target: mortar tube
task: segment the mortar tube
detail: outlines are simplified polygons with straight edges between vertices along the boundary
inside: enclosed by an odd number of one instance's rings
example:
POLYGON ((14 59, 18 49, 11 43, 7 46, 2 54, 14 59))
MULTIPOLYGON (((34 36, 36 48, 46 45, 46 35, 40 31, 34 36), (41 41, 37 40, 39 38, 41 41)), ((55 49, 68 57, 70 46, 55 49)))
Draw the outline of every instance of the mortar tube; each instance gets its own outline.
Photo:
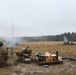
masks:
POLYGON ((56 59, 58 62, 58 51, 56 51, 56 59))

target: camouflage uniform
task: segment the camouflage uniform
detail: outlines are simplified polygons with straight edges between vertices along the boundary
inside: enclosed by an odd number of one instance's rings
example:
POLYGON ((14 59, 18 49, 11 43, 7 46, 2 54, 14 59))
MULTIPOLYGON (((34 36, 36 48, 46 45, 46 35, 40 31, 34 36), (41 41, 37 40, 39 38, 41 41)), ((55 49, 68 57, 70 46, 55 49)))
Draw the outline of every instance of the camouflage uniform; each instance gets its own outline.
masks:
POLYGON ((29 56, 31 56, 32 50, 28 47, 27 47, 23 49, 21 53, 22 55, 25 54, 29 54, 29 56))
POLYGON ((3 44, 0 40, 0 67, 3 66, 7 65, 6 64, 6 62, 8 58, 8 51, 2 48, 3 44))
POLYGON ((22 61, 26 58, 30 58, 32 51, 29 47, 25 47, 27 48, 22 48, 24 49, 20 52, 16 52, 17 58, 18 56, 18 61, 22 61))

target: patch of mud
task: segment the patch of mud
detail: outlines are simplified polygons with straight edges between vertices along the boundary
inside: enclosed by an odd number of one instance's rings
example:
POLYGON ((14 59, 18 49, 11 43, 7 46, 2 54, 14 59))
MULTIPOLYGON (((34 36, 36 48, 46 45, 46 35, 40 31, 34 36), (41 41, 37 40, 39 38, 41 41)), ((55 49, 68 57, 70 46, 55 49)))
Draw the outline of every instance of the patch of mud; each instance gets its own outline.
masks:
POLYGON ((66 60, 63 64, 55 65, 50 65, 50 66, 46 68, 42 66, 38 66, 37 64, 30 63, 32 64, 22 64, 24 63, 19 64, 16 66, 11 67, 9 75, 75 75, 76 73, 76 61, 73 62, 73 61, 68 62, 70 61, 67 62, 66 60))
POLYGON ((48 73, 48 69, 47 71, 45 69, 39 68, 37 65, 36 67, 32 65, 29 66, 28 64, 27 68, 25 65, 24 67, 19 65, 18 66, 12 67, 12 70, 10 74, 8 75, 48 75, 47 72, 48 73), (46 74, 45 72, 46 71, 46 74))

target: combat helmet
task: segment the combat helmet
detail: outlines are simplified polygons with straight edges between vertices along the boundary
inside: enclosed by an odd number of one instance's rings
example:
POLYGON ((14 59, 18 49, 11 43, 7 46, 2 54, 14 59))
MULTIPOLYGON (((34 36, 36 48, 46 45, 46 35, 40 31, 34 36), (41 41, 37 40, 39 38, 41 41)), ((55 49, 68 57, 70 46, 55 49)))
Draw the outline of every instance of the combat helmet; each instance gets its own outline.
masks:
POLYGON ((1 40, 0 42, 0 46, 3 46, 3 42, 1 40))

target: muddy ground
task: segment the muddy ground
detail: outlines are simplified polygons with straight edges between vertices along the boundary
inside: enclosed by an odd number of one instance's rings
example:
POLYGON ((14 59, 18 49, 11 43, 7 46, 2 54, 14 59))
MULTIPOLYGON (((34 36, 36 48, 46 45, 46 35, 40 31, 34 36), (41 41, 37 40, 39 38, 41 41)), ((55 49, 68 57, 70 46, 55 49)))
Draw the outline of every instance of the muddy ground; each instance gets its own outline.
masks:
POLYGON ((76 75, 76 61, 65 61, 62 64, 50 65, 47 67, 37 65, 37 63, 25 64, 25 63, 20 63, 19 62, 15 66, 7 66, 7 67, 5 67, 5 69, 3 68, 0 69, 0 71, 2 70, 2 71, 5 70, 5 73, 2 72, 2 73, 0 73, 0 75, 76 75), (3 70, 2 69, 3 69, 3 70))

